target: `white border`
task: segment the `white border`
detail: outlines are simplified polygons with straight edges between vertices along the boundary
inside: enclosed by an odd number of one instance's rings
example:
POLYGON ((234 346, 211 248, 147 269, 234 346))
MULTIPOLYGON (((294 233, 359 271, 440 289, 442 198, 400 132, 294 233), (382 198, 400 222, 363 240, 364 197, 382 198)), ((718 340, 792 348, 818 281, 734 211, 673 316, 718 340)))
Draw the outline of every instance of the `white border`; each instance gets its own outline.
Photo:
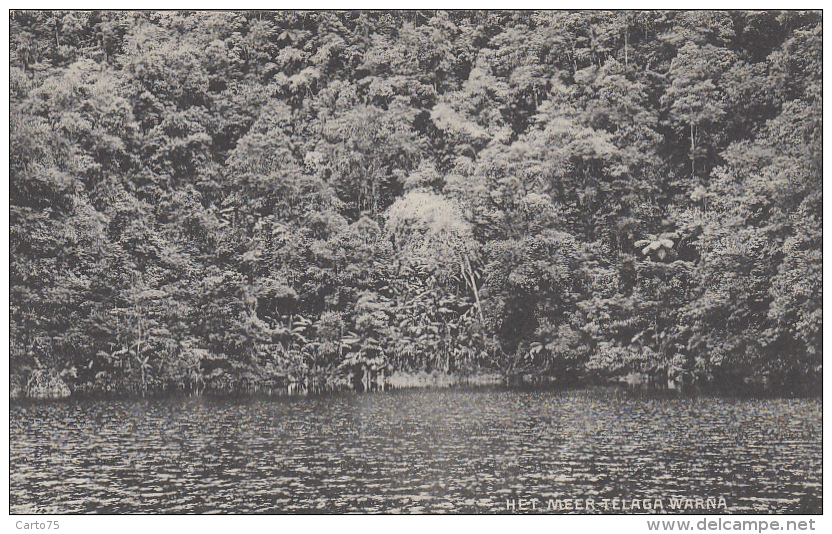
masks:
MULTIPOLYGON (((619 533, 648 533, 647 520, 689 520, 694 524, 703 518, 715 516, 599 516, 528 515, 482 516, 410 516, 406 519, 394 516, 66 516, 9 516, 9 427, 3 423, 0 441, 3 450, 0 512, 6 516, 0 525, 6 524, 5 532, 32 532, 16 529, 17 522, 57 520, 60 526, 59 533, 145 534, 156 531, 206 534, 235 532, 305 534, 323 532, 334 534, 349 532, 396 534, 423 534, 427 532, 508 532, 519 529, 546 532, 615 531, 619 533)), ((186 0, 174 3, 159 1, 130 2, 126 5, 98 0, 75 2, 48 0, 32 6, 16 5, 17 9, 182 9, 489 9, 808 9, 822 9, 825 3, 815 0, 799 2, 794 6, 784 6, 785 2, 713 1, 685 2, 681 5, 653 0, 631 3, 592 0, 546 2, 517 0, 510 2, 483 1, 398 2, 362 0, 349 2, 313 1, 307 6, 292 2, 248 1, 237 5, 223 2, 186 0)), ((8 174, 9 151, 8 129, 3 127, 1 141, 5 164, 2 168, 3 186, 0 190, 5 206, 9 205, 8 174)), ((722 516, 744 520, 815 520, 818 531, 827 523, 825 516, 745 516, 722 516)), ((0 359, 3 413, 6 422, 9 418, 8 387, 8 357, 0 359)), ((9 264, 3 261, 0 279, 3 285, 2 298, 8 318, 9 302, 9 264)), ((5 230, 1 233, 3 254, 9 258, 9 219, 8 208, 1 213, 5 230)), ((2 28, 3 57, 9 57, 8 18, 2 28)), ((6 125, 9 118, 8 93, 4 91, 2 109, 6 125)), ((8 347, 9 333, 7 320, 2 322, 2 342, 8 347)), ((4 79, 9 79, 9 64, 4 61, 0 63, 4 79)), ((824 371, 824 381, 830 385, 828 366, 824 371)), ((824 154, 823 165, 829 169, 829 154, 824 154)), ((824 307, 828 307, 830 296, 825 291, 824 307)), ((828 418, 823 429, 830 436, 828 418)), ((824 137, 828 138, 828 128, 824 125, 824 137)), ((829 458, 824 447, 824 463, 829 458)), ((824 88, 828 77, 824 72, 824 88)))

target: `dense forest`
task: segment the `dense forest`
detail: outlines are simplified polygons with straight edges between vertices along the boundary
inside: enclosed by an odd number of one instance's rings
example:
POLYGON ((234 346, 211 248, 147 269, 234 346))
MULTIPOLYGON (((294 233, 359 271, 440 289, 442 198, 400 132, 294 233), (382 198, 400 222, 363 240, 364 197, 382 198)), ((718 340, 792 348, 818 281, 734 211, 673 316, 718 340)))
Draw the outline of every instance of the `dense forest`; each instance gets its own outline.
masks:
POLYGON ((10 362, 13 393, 24 394, 49 383, 79 394, 231 393, 275 389, 365 388, 398 372, 462 377, 495 372, 509 381, 604 382, 638 374, 662 385, 808 389, 820 385, 822 358, 822 17, 820 12, 463 12, 225 12, 11 11, 10 16, 10 362))

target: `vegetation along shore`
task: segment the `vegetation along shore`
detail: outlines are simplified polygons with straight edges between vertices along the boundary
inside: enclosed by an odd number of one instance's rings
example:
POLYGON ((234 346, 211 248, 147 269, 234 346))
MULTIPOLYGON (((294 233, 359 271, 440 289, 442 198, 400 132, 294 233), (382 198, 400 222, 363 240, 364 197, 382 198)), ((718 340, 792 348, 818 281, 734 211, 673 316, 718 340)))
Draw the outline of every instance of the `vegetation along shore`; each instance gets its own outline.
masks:
POLYGON ((36 398, 95 395, 209 394, 446 385, 463 382, 611 383, 675 389, 727 384, 788 392, 818 390, 822 372, 822 13, 787 11, 482 12, 464 11, 235 12, 11 11, 10 92, 10 364, 13 396, 36 398))

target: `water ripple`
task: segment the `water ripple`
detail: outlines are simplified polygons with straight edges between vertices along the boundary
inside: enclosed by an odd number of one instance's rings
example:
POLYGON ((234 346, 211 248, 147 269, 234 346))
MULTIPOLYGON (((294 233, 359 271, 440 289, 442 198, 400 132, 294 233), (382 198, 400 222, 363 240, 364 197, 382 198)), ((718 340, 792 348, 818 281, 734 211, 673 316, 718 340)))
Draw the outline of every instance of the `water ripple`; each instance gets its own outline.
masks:
POLYGON ((495 389, 417 390, 304 399, 250 400, 173 399, 110 402, 92 401, 11 406, 11 512, 16 513, 83 513, 154 512, 187 513, 376 512, 390 513, 505 512, 507 499, 667 499, 673 497, 725 497, 729 512, 773 513, 821 511, 821 404, 819 400, 745 400, 704 397, 657 398, 613 389, 595 389, 552 392, 523 392, 495 389))

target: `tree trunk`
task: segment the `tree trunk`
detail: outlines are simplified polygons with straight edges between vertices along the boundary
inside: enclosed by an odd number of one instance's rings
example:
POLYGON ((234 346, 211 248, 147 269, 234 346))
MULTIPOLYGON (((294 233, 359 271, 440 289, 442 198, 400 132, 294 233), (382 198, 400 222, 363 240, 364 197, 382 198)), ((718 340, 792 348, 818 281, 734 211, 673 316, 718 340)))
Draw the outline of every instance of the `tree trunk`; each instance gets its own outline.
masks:
POLYGON ((690 136, 691 146, 690 150, 691 166, 692 176, 696 176, 695 169, 695 125, 691 122, 690 129, 690 136))
POLYGON ((624 16, 626 17, 625 40, 624 52, 625 58, 625 68, 628 68, 628 58, 629 36, 629 12, 624 16))
POLYGON ((481 307, 481 304, 476 283, 471 265, 468 257, 465 255, 465 265, 475 299, 475 304, 481 324, 484 328, 485 323, 481 307))

